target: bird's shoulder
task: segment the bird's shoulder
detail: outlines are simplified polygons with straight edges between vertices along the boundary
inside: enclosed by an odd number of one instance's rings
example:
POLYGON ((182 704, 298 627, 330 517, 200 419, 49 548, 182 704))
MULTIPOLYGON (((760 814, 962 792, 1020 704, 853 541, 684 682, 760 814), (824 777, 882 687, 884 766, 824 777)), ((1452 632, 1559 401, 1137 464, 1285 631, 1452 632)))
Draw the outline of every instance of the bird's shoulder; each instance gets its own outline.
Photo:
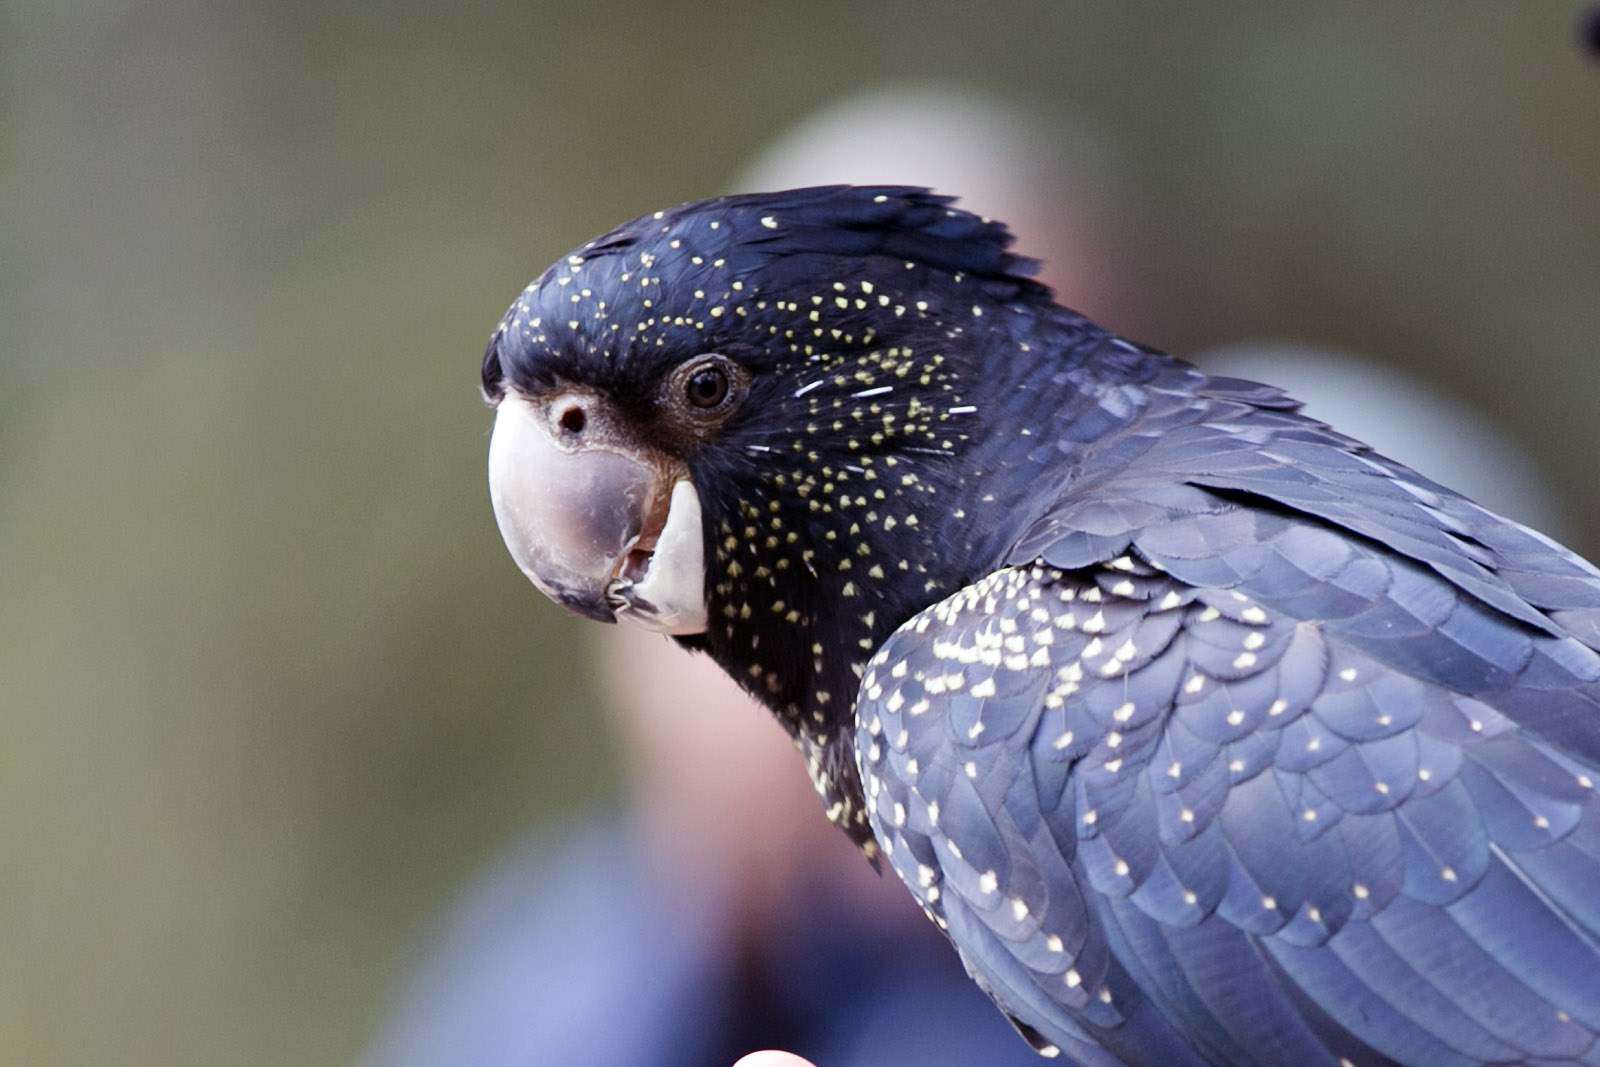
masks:
MULTIPOLYGON (((1427 566, 1392 561, 1382 545, 1321 541, 1326 531, 1311 523, 1312 540, 1288 556, 1337 562, 1320 593, 1304 583, 1283 595, 1322 600, 1324 618, 1307 619, 1249 591, 1265 567, 1195 585, 1168 564, 1231 553, 1211 530, 1206 552, 1149 559, 1130 551, 1070 569, 1036 559, 991 574, 909 621, 879 651, 862 680, 857 747, 875 829, 890 861, 1003 1007, 1070 1052, 1077 1035, 1061 1014, 1104 1046, 1166 1039, 1164 1025, 1124 1025, 1154 1002, 1192 1040, 1230 1062, 1264 1035, 1315 1062, 1359 1042, 1404 1042, 1486 1058, 1566 1051, 1592 1039, 1600 1020, 1583 1014, 1600 992, 1594 946, 1600 919, 1582 887, 1600 877, 1600 819, 1592 764, 1523 731, 1495 700, 1438 684, 1363 647, 1361 617, 1397 639, 1437 631, 1456 641, 1471 637, 1480 609, 1427 566), (1478 960, 1514 1010, 1467 1026, 1476 995, 1428 945, 1478 960), (1253 1023, 1236 1023, 1192 969, 1224 957, 1237 962, 1238 989, 1254 989, 1253 1023), (1525 946, 1562 947, 1561 929, 1582 930, 1559 965, 1529 968, 1525 946), (1374 968, 1338 947, 1375 939, 1391 964, 1374 968), (1369 997, 1400 1005, 1373 1023, 1344 1017, 1369 997)), ((1567 663, 1566 690, 1595 695, 1567 663)))

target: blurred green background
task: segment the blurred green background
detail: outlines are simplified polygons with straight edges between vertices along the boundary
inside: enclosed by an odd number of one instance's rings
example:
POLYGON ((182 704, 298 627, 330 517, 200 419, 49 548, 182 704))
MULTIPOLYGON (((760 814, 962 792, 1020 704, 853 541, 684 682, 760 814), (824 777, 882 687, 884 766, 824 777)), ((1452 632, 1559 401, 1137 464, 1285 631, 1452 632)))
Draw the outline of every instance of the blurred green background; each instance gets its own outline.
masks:
POLYGON ((1114 325, 1178 352, 1238 338, 1290 338, 1349 347, 1403 367, 1500 419, 1548 468, 1574 519, 1576 548, 1600 552, 1600 419, 1600 69, 1574 42, 1575 2, 1063 3, 566 4, 14 0, 0 5, 0 1056, 3 1064, 345 1063, 369 1037, 442 896, 527 825, 615 790, 608 735, 582 671, 580 630, 523 583, 501 549, 485 497, 483 462, 490 417, 475 394, 482 344, 511 297, 549 261, 597 231, 647 210, 719 192, 753 151, 819 105, 890 80, 935 79, 1082 116, 1117 140, 1129 166, 1150 281, 1144 320, 1114 325))

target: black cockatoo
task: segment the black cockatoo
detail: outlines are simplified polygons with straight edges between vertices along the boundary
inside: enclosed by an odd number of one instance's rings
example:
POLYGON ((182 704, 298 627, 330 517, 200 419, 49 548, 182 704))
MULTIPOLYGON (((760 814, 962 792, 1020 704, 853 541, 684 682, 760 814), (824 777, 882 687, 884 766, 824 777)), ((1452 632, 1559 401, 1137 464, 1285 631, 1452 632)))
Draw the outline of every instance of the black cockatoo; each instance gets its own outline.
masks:
POLYGON ((523 291, 495 331, 482 364, 482 391, 497 410, 489 457, 491 495, 502 535, 521 569, 547 595, 585 617, 646 625, 708 654, 771 709, 801 750, 830 817, 878 862, 886 861, 958 949, 970 973, 1038 1050, 1087 1066, 1600 1064, 1600 571, 1576 555, 1309 418, 1277 388, 1207 376, 1184 362, 1118 337, 1055 302, 1000 226, 920 189, 831 187, 707 200, 637 219, 577 249, 523 291))

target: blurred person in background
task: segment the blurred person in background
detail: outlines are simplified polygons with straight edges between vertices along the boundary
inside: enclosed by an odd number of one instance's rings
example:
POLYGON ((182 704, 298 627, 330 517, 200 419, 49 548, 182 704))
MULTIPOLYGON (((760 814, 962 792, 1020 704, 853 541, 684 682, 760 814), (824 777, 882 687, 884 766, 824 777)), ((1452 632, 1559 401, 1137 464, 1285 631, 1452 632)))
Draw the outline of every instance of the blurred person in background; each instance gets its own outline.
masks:
MULTIPOLYGON (((787 737, 711 660, 689 655, 659 635, 618 627, 604 631, 597 656, 626 760, 625 810, 540 834, 498 861, 457 901, 362 1067, 411 1067, 468 1063, 484 1067, 539 1064, 724 1065, 762 1047, 793 1049, 825 1067, 1037 1064, 1038 1058, 966 976, 955 953, 893 877, 875 877, 857 851, 828 823, 787 737)), ((1128 178, 1113 146, 1087 128, 946 88, 906 88, 854 97, 805 121, 746 169, 734 192, 844 182, 920 184, 960 197, 963 207, 1007 222, 1017 235, 1016 251, 1042 260, 1040 276, 1068 306, 1137 337, 1159 318, 1155 291, 1132 280, 1149 273, 1128 210, 1128 178)), ((1329 350, 1265 344, 1217 351, 1197 359, 1207 371, 1287 385, 1314 415, 1500 510, 1545 529, 1563 529, 1535 470, 1482 421, 1373 365, 1329 350)), ((806 1062, 781 1052, 749 1057, 740 1067, 800 1067, 806 1062)))
MULTIPOLYGON (((451 908, 425 961, 363 1062, 364 1067, 443 1065, 625 1064, 631 1067, 725 1065, 763 1046, 793 1048, 831 1067, 1036 1064, 1038 1058, 968 978, 956 954, 893 877, 877 877, 855 848, 823 818, 818 799, 783 730, 708 659, 690 655, 660 635, 619 627, 604 630, 596 653, 625 759, 625 810, 541 833, 498 860, 451 908)), ((735 191, 834 182, 927 184, 1016 227, 1021 251, 1044 260, 1043 278, 1096 314, 1119 318, 1120 274, 1102 253, 1116 247, 1115 160, 1097 136, 967 94, 943 89, 896 89, 851 99, 800 124, 734 182, 735 191)))

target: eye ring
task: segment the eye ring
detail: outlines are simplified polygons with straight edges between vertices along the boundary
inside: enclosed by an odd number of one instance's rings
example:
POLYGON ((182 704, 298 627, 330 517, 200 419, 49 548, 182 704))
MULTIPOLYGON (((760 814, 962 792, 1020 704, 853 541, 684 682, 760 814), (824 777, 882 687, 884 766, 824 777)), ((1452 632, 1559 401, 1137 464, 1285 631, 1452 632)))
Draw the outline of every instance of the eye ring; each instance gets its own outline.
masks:
POLYGON ((726 401, 731 389, 731 384, 725 370, 719 364, 711 363, 700 367, 687 376, 684 385, 684 397, 691 406, 704 411, 716 410, 726 401))
POLYGON ((719 426, 739 408, 744 399, 751 376, 739 363, 720 353, 702 353, 677 366, 663 384, 661 400, 668 410, 697 427, 712 429, 719 426))

